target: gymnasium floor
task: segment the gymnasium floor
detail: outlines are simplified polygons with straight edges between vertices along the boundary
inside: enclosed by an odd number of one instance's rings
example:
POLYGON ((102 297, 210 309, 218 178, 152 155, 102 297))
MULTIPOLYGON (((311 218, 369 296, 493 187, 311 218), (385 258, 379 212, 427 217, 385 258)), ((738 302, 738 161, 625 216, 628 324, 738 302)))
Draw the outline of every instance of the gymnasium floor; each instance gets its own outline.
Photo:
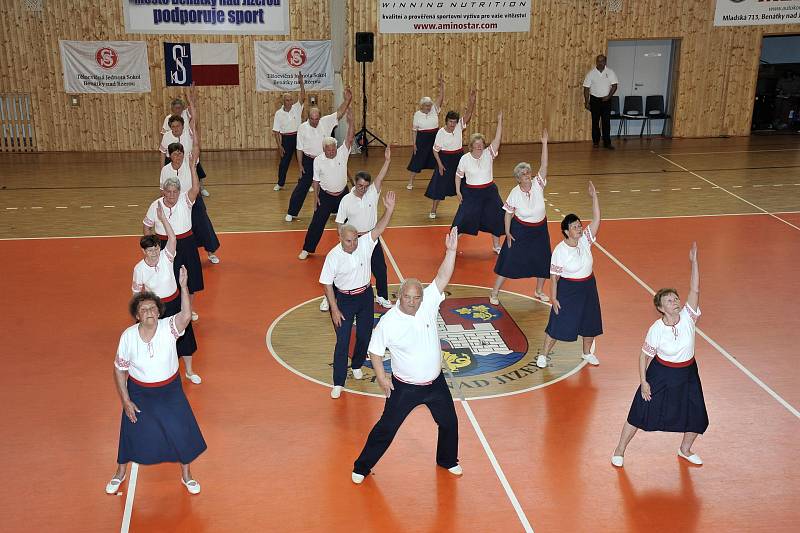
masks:
MULTIPOLYGON (((574 355, 575 346, 559 346, 553 366, 533 376, 542 383, 477 400, 470 379, 455 377, 452 382, 460 426, 460 459, 466 474, 458 479, 435 467, 435 425, 424 408, 411 414, 384 458, 360 487, 350 482, 352 463, 383 407, 365 381, 333 402, 327 387, 283 366, 291 359, 329 373, 332 331, 327 316, 314 310, 321 294, 317 279, 325 253, 337 239, 327 230, 317 254, 304 262, 296 260, 310 215, 310 198, 297 222, 282 222, 291 188, 274 193, 274 153, 203 153, 211 196, 205 201, 222 242, 220 265, 203 264, 207 289, 196 298, 198 344, 194 365, 204 384, 183 384, 210 448, 191 468, 203 488, 199 497, 186 494, 176 465, 142 466, 115 497, 102 492, 114 468, 121 408, 112 381, 112 362, 120 332, 131 322, 126 312, 132 266, 141 257, 137 240, 146 206, 157 196, 155 154, 0 154, 0 272, 5 282, 2 349, 0 451, 5 482, 0 487, 2 531, 300 531, 591 531, 795 531, 800 518, 799 366, 795 344, 800 253, 800 145, 795 137, 754 138, 617 142, 616 152, 593 151, 588 143, 551 144, 547 200, 552 244, 559 242, 558 219, 570 211, 589 218, 588 178, 598 187, 604 220, 593 252, 606 332, 595 345, 601 366, 556 365, 574 355), (648 326, 656 318, 649 291, 666 285, 688 290, 688 250, 693 239, 699 243, 702 315, 696 351, 712 425, 693 447, 706 463, 696 468, 675 457, 680 435, 639 433, 629 447, 624 469, 613 469, 609 461, 638 382, 637 355, 648 326)), ((398 192, 398 210, 385 236, 391 284, 408 275, 430 282, 443 255, 443 236, 456 208, 453 199, 443 202, 438 220, 428 220, 427 174, 421 175, 413 192, 405 189, 408 149, 397 149, 385 188, 398 192)), ((490 239, 463 237, 451 289, 455 297, 485 298, 494 279, 490 239)), ((534 356, 548 311, 529 298, 532 282, 508 282, 500 300, 522 329, 531 328, 527 346, 534 356)), ((494 171, 503 197, 513 185, 511 170, 520 159, 538 166, 539 145, 503 146, 494 171)), ((349 171, 380 168, 383 150, 374 149, 367 161, 352 155, 349 171)), ((525 373, 509 374, 503 381, 513 382, 525 373)))

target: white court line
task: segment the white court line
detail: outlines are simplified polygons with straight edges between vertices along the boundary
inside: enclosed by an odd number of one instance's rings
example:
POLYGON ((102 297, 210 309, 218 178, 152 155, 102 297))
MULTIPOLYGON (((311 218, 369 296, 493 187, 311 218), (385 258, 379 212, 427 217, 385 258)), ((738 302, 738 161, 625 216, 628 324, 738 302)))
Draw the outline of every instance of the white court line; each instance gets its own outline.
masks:
POLYGON ((724 151, 698 152, 674 152, 664 153, 664 155, 700 155, 721 154, 744 153, 778 152, 791 151, 800 151, 800 149, 794 148, 796 149, 774 149, 752 150, 724 151))
POLYGON ((139 465, 133 461, 131 468, 127 491, 126 500, 120 532, 123 533, 128 533, 130 524, 138 474, 139 465))
POLYGON ((662 155, 651 151, 655 155, 664 160, 688 173, 725 192, 730 195, 768 215, 785 224, 799 231, 800 231, 800 227, 799 227, 751 202, 732 192, 718 185, 695 172, 694 172, 662 155))
MULTIPOLYGON (((485 436, 466 399, 462 396, 460 401, 489 459, 491 464, 505 491, 525 531, 529 533, 533 533, 533 528, 518 500, 485 436)), ((398 278, 402 282, 404 278, 391 252, 386 244, 385 240, 382 239, 383 248, 387 255, 398 278)))
MULTIPOLYGON (((796 417, 800 419, 800 412, 779 395, 742 364, 718 343, 712 339, 699 328, 696 327, 696 331, 714 348, 729 361, 791 413, 796 417)), ((619 267, 631 277, 651 295, 655 295, 655 291, 640 278, 601 245, 595 241, 594 245, 600 250, 619 267)))

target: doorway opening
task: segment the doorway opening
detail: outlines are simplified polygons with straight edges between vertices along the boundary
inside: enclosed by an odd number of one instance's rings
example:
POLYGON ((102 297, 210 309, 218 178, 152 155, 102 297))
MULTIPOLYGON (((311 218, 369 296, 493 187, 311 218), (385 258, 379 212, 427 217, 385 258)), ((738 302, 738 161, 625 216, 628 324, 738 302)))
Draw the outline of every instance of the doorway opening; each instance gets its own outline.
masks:
POLYGON ((795 134, 800 132, 800 35, 763 36, 751 129, 753 134, 795 134))

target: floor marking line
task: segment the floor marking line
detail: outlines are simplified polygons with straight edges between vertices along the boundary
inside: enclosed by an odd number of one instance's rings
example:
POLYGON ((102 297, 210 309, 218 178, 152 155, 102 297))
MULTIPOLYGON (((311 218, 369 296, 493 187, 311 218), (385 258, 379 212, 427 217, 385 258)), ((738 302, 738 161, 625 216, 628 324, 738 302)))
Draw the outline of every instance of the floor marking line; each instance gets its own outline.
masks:
POLYGON ((703 152, 685 152, 665 153, 665 155, 700 155, 721 154, 744 153, 778 152, 787 151, 800 151, 800 149, 794 148, 787 149, 774 149, 752 150, 721 151, 703 152))
POLYGON ((138 474, 139 465, 133 461, 131 468, 126 497, 126 500, 120 532, 123 533, 128 533, 130 525, 131 518, 138 474))
MULTIPOLYGON (((518 500, 480 426, 466 399, 461 391, 454 386, 453 389, 457 391, 462 406, 465 411, 494 470, 524 529, 528 533, 533 533, 533 528, 518 500)), ((398 278, 402 282, 404 278, 398 267, 394 257, 386 244, 385 240, 381 238, 382 242, 382 246, 387 255, 398 278)), ((446 373, 451 377, 451 383, 455 384, 455 381, 450 371, 446 367, 446 373)))
POLYGON ((800 227, 799 227, 784 219, 775 215, 755 204, 728 190, 718 185, 697 173, 686 168, 673 161, 668 158, 654 152, 653 153, 660 158, 690 174, 719 189, 747 204, 759 210, 781 222, 799 231, 800 231, 800 227))
MULTIPOLYGON (((772 397, 792 414, 800 420, 800 412, 779 395, 748 369, 719 344, 711 338, 699 328, 696 328, 697 333, 703 338, 724 357, 772 397)), ((655 291, 633 272, 599 243, 595 242, 594 245, 606 255, 613 262, 633 279, 651 295, 655 295, 655 291)))

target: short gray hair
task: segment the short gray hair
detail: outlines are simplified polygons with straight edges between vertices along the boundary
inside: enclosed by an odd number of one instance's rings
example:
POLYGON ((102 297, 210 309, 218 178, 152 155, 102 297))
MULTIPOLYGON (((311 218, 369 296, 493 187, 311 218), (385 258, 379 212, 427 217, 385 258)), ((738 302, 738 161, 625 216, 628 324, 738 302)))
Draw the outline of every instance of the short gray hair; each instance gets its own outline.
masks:
POLYGON ((421 106, 431 104, 433 104, 433 100, 429 97, 427 96, 425 96, 420 99, 419 104, 421 106))
POLYGON ((404 292, 406 287, 411 286, 418 286, 421 292, 425 291, 424 290, 423 286, 419 279, 415 278, 407 278, 401 282, 399 290, 399 294, 401 297, 404 292))
POLYGON ((356 234, 357 236, 358 232, 358 231, 356 227, 351 224, 344 224, 339 228, 339 232, 340 238, 344 233, 349 232, 351 232, 356 234))
POLYGON ((328 136, 326 136, 323 140, 322 145, 323 143, 323 147, 326 146, 331 146, 331 145, 335 146, 337 145, 337 141, 334 137, 328 136))
POLYGON ((175 187, 179 192, 181 189, 181 185, 179 179, 175 177, 167 177, 162 184, 161 189, 164 190, 171 186, 175 187))
POLYGON ((526 171, 532 172, 532 168, 530 164, 526 162, 520 162, 514 167, 513 172, 514 177, 519 180, 522 174, 526 171))
POLYGON ((183 107, 185 107, 185 102, 180 98, 176 98, 171 101, 171 106, 179 105, 183 107))

